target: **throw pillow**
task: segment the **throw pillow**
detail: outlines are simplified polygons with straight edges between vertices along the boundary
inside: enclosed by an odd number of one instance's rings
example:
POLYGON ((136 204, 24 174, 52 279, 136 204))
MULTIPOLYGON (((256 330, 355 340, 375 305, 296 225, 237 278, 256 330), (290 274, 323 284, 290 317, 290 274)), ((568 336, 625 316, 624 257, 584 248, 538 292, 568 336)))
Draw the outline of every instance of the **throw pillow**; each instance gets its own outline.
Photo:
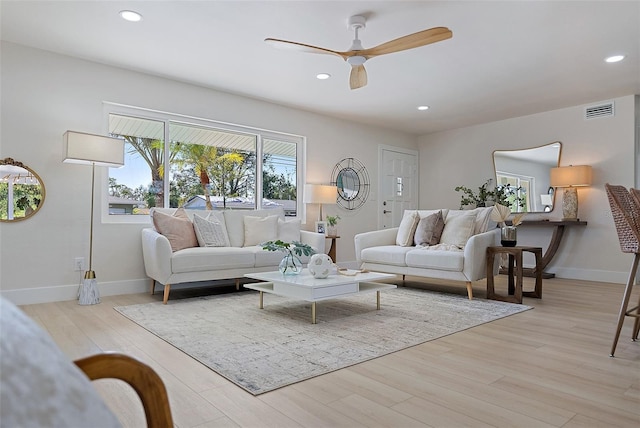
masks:
POLYGON ((440 240, 445 224, 441 211, 440 211, 423 218, 421 218, 417 226, 414 238, 414 242, 416 246, 429 246, 438 244, 440 240))
POLYGON ((277 214, 272 216, 264 217, 244 216, 244 247, 258 245, 263 242, 277 239, 278 227, 278 218, 277 214))
POLYGON ((156 211, 153 216, 153 222, 155 227, 158 232, 166 237, 169 241, 173 252, 186 248, 197 247, 198 243, 192 222, 187 219, 181 218, 176 216, 172 216, 156 211))
POLYGON ((285 221, 279 218, 278 221, 278 228, 277 239, 287 242, 300 241, 301 237, 300 235, 301 221, 300 219, 297 219, 285 221))
POLYGON ((404 212, 403 217, 399 226, 396 238, 396 245, 404 247, 412 246, 416 228, 420 219, 420 218, 416 210, 408 210, 404 212))
POLYGON ((224 222, 224 216, 217 217, 214 213, 210 213, 206 218, 200 217, 198 214, 194 215, 193 222, 195 233, 200 247, 227 247, 230 245, 229 240, 224 222))
POLYGON ((473 234, 475 228, 476 214, 475 212, 469 211, 470 212, 460 215, 452 216, 448 215, 440 240, 440 243, 454 245, 458 246, 459 248, 463 248, 468 240, 473 234))

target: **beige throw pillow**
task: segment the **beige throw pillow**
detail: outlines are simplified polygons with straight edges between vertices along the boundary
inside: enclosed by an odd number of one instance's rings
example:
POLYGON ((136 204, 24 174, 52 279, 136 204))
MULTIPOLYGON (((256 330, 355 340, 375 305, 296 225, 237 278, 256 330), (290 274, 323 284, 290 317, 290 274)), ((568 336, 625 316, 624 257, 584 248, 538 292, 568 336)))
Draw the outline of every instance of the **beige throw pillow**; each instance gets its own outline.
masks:
POLYGON ((420 218, 416 210, 408 210, 404 212, 403 217, 399 226, 396 238, 396 245, 404 247, 412 246, 414 238, 416 228, 420 219, 420 218))
POLYGON ((454 216, 448 215, 445 224, 440 240, 440 243, 454 245, 460 248, 463 248, 468 240, 473 234, 475 228, 476 212, 470 211, 467 213, 454 216))
POLYGON ((206 218, 200 217, 198 214, 194 215, 193 224, 197 239, 200 247, 226 247, 230 246, 229 239, 224 222, 224 217, 211 212, 206 218))
POLYGON ((414 238, 414 244, 417 246, 430 246, 438 244, 440 241, 445 224, 442 213, 443 212, 439 211, 424 218, 421 218, 417 226, 414 238))
POLYGON ((272 216, 264 217, 244 216, 244 246, 255 246, 267 241, 276 240, 278 231, 278 218, 277 214, 272 216))
POLYGON ((177 216, 180 211, 180 215, 186 215, 183 210, 178 210, 174 216, 172 216, 156 211, 153 215, 153 222, 155 227, 158 232, 166 237, 169 241, 173 252, 183 249, 199 246, 192 222, 190 220, 177 216))
POLYGON ((287 242, 300 241, 301 237, 300 231, 301 227, 301 220, 299 219, 288 220, 286 221, 279 218, 278 221, 278 228, 277 239, 287 242))

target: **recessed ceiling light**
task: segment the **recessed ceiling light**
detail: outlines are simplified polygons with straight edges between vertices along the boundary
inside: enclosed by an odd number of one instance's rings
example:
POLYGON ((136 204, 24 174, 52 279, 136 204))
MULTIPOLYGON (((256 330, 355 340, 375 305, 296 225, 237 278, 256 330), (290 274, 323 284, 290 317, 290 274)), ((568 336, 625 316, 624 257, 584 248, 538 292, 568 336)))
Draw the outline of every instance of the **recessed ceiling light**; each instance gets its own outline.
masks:
POLYGON ((120 16, 127 21, 133 22, 137 22, 141 20, 142 19, 142 15, 134 11, 127 10, 123 10, 119 12, 120 16))
POLYGON ((320 80, 325 80, 330 78, 331 76, 330 74, 326 73, 320 73, 315 77, 320 80))
POLYGON ((417 107, 418 110, 423 111, 427 110, 431 107, 424 105, 422 105, 417 107))
POLYGON ((615 55, 613 56, 608 57, 604 60, 608 63, 613 63, 621 61, 626 57, 623 55, 615 55))

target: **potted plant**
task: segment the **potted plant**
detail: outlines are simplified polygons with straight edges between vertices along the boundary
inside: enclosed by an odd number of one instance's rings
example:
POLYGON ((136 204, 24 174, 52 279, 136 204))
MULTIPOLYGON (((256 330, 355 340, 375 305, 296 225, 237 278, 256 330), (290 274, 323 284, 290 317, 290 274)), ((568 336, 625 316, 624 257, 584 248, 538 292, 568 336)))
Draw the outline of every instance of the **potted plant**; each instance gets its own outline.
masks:
POLYGON ((291 243, 280 240, 276 240, 274 241, 268 241, 261 244, 263 249, 269 251, 280 251, 286 254, 285 255, 279 265, 279 271, 284 275, 298 275, 302 270, 302 263, 298 256, 309 256, 315 253, 314 249, 307 244, 304 244, 298 241, 292 241, 291 243))
POLYGON ((460 205, 460 209, 467 207, 474 208, 492 206, 495 204, 501 204, 509 207, 513 210, 521 211, 516 208, 524 208, 525 202, 525 198, 519 195, 525 190, 521 187, 516 187, 509 184, 495 186, 492 190, 489 188, 493 179, 489 179, 479 187, 477 193, 465 186, 457 186, 454 190, 458 192, 462 192, 460 205))
POLYGON ((326 219, 328 226, 328 236, 337 236, 337 225, 339 219, 340 221, 340 216, 338 215, 334 216, 328 215, 327 214, 326 219))

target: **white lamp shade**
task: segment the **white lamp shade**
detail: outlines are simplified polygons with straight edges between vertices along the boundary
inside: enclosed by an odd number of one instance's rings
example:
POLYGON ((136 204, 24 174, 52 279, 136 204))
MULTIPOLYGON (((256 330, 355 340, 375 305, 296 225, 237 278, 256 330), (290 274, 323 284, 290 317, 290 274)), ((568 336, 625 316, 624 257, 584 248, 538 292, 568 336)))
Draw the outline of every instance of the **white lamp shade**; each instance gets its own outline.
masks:
POLYGON ((337 204, 337 187, 329 185, 307 184, 305 186, 304 203, 331 204, 337 204))
POLYGON ((65 146, 65 163, 92 164, 100 166, 119 167, 124 165, 124 139, 70 131, 66 131, 63 137, 65 146))
POLYGON ((578 166, 570 166, 551 168, 550 175, 550 185, 554 187, 566 187, 589 186, 592 182, 592 173, 591 166, 585 165, 578 166))

